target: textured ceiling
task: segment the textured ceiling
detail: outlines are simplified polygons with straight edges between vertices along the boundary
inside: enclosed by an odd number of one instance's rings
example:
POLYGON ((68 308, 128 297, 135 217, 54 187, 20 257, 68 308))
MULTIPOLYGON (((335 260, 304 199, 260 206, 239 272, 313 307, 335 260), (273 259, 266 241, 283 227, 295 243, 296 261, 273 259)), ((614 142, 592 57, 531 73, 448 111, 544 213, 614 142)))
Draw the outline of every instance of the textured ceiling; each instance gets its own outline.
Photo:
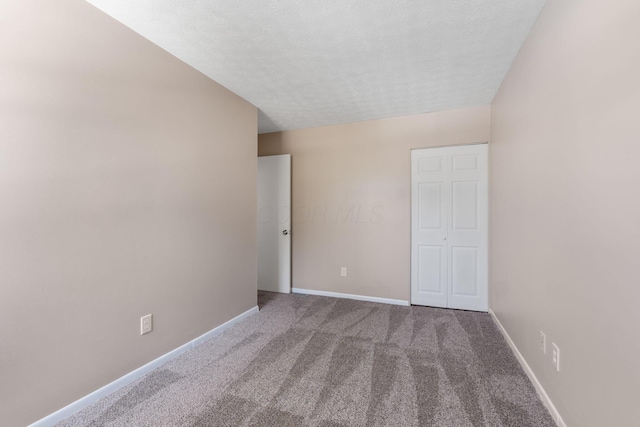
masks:
POLYGON ((546 0, 179 0, 88 0, 92 4, 258 107, 260 133, 359 121, 489 104, 546 0))

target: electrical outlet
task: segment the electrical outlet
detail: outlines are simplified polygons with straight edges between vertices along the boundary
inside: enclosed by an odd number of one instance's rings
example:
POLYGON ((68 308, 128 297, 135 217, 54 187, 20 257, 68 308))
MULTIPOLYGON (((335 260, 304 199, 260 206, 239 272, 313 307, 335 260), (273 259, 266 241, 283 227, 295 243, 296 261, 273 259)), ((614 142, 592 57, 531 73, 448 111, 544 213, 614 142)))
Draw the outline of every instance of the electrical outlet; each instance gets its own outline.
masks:
POLYGON ((140 333, 142 335, 152 332, 153 326, 153 321, 152 314, 148 314, 148 315, 141 317, 141 321, 140 328, 141 328, 140 333))
POLYGON ((342 267, 341 270, 341 277, 347 277, 347 269, 346 267, 342 267))
POLYGON ((542 331, 540 331, 540 341, 539 343, 541 352, 544 354, 546 354, 546 336, 544 332, 542 331))
POLYGON ((552 360, 558 372, 560 371, 560 351, 558 346, 554 343, 552 343, 552 360))

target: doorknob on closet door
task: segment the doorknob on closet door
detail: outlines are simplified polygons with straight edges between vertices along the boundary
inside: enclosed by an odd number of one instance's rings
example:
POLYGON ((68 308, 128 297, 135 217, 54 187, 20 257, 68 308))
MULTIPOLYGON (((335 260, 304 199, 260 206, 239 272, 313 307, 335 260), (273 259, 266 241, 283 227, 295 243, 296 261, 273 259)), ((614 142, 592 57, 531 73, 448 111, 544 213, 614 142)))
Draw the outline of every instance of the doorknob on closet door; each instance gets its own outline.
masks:
POLYGON ((283 229, 282 234, 286 236, 287 234, 288 236, 289 232, 288 230, 284 230, 283 229))

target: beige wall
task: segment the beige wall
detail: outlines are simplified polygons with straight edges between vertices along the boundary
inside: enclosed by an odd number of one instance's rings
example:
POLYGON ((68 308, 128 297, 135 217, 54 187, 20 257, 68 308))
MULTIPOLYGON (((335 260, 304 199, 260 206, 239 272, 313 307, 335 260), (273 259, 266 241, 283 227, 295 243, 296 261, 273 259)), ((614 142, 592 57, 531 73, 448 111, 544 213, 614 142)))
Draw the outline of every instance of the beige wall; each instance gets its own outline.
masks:
POLYGON ((597 0, 549 0, 492 104, 491 271, 491 305, 569 426, 637 426, 640 419, 640 332, 640 271, 638 267, 640 256, 640 47, 640 3, 636 0, 605 1, 597 0), (550 353, 544 357, 537 347, 540 328, 561 348, 561 366, 559 374, 553 370, 550 353))
POLYGON ((410 286, 410 149, 489 141, 490 107, 478 107, 460 110, 266 134, 259 135, 259 155, 292 154, 292 281, 293 287, 403 300, 409 300, 410 286), (340 267, 347 267, 348 277, 340 277, 340 267))
POLYGON ((0 421, 1 426, 25 425, 51 413, 256 305, 256 170, 257 109, 83 1, 12 0, 4 4, 0 33, 0 421), (153 312, 156 329, 149 335, 139 336, 140 316, 153 312))

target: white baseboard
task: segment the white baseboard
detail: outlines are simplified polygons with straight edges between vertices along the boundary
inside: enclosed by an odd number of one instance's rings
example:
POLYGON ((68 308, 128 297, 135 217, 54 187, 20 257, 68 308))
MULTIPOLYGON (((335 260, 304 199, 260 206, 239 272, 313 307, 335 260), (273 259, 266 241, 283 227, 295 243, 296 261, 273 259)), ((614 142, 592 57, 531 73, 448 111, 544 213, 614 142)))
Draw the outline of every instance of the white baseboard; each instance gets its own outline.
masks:
POLYGON ((402 300, 374 297, 350 294, 332 292, 312 290, 299 288, 292 288, 292 292, 295 293, 313 295, 357 300, 389 304, 395 305, 408 306, 410 305, 408 301, 402 300))
POLYGON ((143 376, 152 370, 176 357, 181 354, 197 346, 247 317, 258 312, 258 307, 256 306, 249 310, 235 317, 219 326, 187 343, 165 354, 137 369, 121 377, 99 389, 89 394, 32 424, 28 427, 50 427, 79 411, 91 404, 143 376))
POLYGON ((554 419, 558 427, 567 427, 555 406, 539 381, 518 349, 493 311, 489 310, 490 315, 511 348, 519 362, 535 388, 543 403, 547 408, 554 419))

